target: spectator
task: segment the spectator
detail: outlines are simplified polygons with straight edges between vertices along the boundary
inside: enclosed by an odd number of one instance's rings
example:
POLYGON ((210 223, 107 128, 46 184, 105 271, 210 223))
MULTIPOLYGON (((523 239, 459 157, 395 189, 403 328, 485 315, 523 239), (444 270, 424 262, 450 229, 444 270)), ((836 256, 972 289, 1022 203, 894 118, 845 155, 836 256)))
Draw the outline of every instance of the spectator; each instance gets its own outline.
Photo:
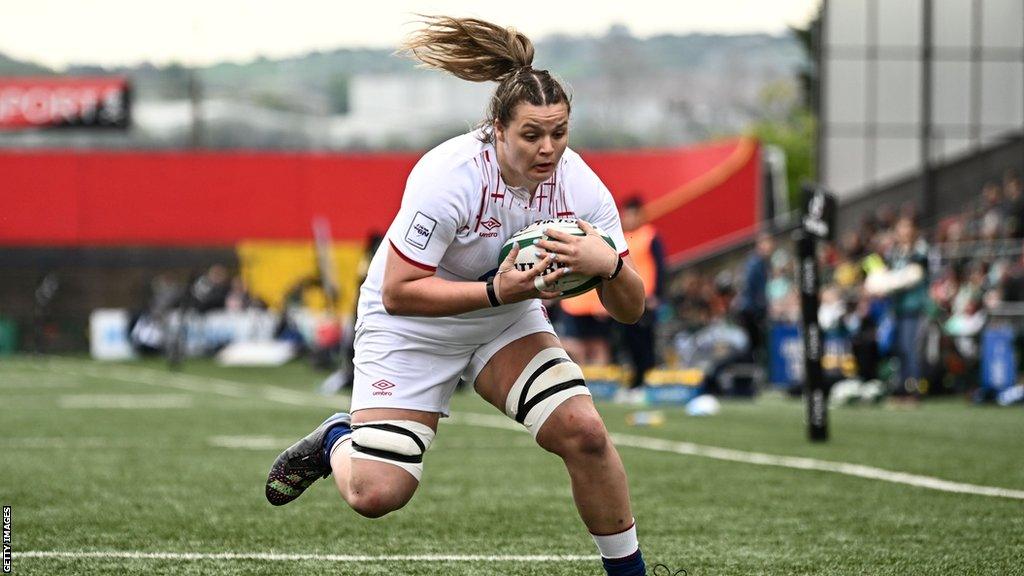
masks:
POLYGON ((168 274, 162 273, 153 277, 149 284, 149 292, 144 310, 137 314, 130 323, 129 334, 129 339, 136 352, 145 355, 162 353, 166 344, 168 330, 167 326, 168 318, 172 311, 180 306, 185 290, 184 286, 168 274))
POLYGON ((863 282, 863 271, 858 261, 863 250, 859 235, 854 230, 844 235, 841 247, 837 254, 837 260, 833 276, 834 281, 837 286, 845 291, 853 290, 863 282))
POLYGON ((754 252, 748 257, 744 267, 744 280, 738 302, 741 324, 746 333, 750 348, 756 354, 762 350, 764 343, 764 335, 766 331, 765 321, 768 312, 767 289, 770 267, 770 259, 775 248, 774 240, 768 232, 760 233, 757 239, 754 252))
POLYGON ((265 309, 266 306, 264 302, 250 293, 242 276, 236 275, 231 280, 230 287, 224 301, 225 307, 228 311, 243 311, 251 309, 265 309))
POLYGON ((199 312, 205 312, 216 309, 225 308, 226 298, 230 290, 230 277, 226 267, 220 264, 214 264, 192 284, 189 292, 194 309, 199 312))
POLYGON ((674 336, 674 349, 683 366, 699 369, 704 376, 700 393, 719 394, 726 391, 722 387, 722 374, 730 365, 747 360, 750 356, 749 340, 744 330, 733 323, 724 314, 716 313, 712 307, 702 307, 696 311, 699 325, 695 330, 680 332, 674 336))
POLYGON ((664 293, 665 265, 664 251, 656 230, 652 224, 646 222, 642 200, 637 196, 626 201, 620 213, 622 227, 636 268, 644 282, 646 302, 645 312, 637 324, 618 324, 621 340, 630 359, 632 373, 627 392, 619 399, 637 403, 642 402, 645 373, 656 365, 655 325, 664 293))
POLYGON ((981 299, 986 287, 986 272, 984 264, 980 262, 973 262, 969 264, 967 277, 965 282, 961 283, 952 300, 950 310, 952 315, 956 316, 963 313, 968 306, 976 305, 981 299))
POLYGON ((844 319, 844 323, 850 335, 851 349, 857 369, 857 374, 861 380, 870 384, 880 386, 879 375, 879 367, 881 360, 881 353, 878 336, 879 312, 879 306, 872 306, 872 300, 859 292, 852 307, 844 319))
POLYGON ((1007 216, 1008 224, 1009 237, 1019 239, 1024 237, 1024 190, 1019 176, 1013 170, 1008 170, 1004 175, 1003 185, 1004 201, 1004 212, 1007 216))
POLYGON ((608 316, 600 302, 596 290, 560 302, 562 328, 560 334, 564 349, 574 361, 582 365, 608 365, 611 361, 610 323, 608 316))
POLYGON ((1004 277, 1003 282, 1004 289, 1003 294, 1003 300, 1013 302, 1024 302, 1024 246, 1018 243, 1018 247, 1021 251, 1016 264, 1009 266, 1004 277))
POLYGON ((877 231, 890 230, 895 227, 897 220, 897 214, 891 205, 882 204, 875 211, 874 221, 877 231))
POLYGON ((768 307, 768 316, 771 321, 794 323, 799 321, 800 311, 799 294, 794 281, 795 273, 793 257, 784 250, 778 249, 772 256, 771 262, 772 266, 771 278, 766 287, 766 296, 768 307))
POLYGON ((900 363, 900 379, 893 393, 898 398, 916 401, 920 392, 920 382, 922 371, 920 348, 923 334, 928 293, 927 270, 928 245, 919 234, 913 220, 907 217, 901 217, 896 224, 892 248, 888 251, 886 259, 887 269, 868 276, 866 287, 870 294, 891 297, 896 318, 896 350, 900 363))

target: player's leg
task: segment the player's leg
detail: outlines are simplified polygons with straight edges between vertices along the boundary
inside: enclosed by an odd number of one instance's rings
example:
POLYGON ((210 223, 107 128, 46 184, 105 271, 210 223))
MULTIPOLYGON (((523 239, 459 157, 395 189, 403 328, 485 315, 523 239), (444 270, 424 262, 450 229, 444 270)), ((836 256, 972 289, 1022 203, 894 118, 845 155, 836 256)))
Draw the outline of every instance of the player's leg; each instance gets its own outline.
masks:
POLYGON ((356 432, 338 438, 333 445, 328 447, 329 459, 336 487, 343 498, 353 510, 366 517, 376 518, 402 507, 410 500, 418 486, 422 468, 422 453, 412 436, 425 435, 423 429, 415 430, 414 422, 428 428, 432 434, 436 432, 439 414, 412 410, 377 408, 355 411, 352 416, 356 432), (365 432, 372 432, 376 438, 369 436, 365 432), (406 450, 399 449, 404 443, 406 450))
MULTIPOLYGON (((628 528, 632 521, 624 468, 590 396, 585 394, 570 397, 554 409, 534 434, 538 444, 562 458, 570 474, 574 497, 581 517, 592 533, 609 533, 628 528)), ((549 333, 541 332, 523 337, 500 349, 487 363, 476 379, 476 391, 489 402, 505 412, 509 392, 524 370, 540 352, 550 349, 561 349, 557 337, 549 333)))
POLYGON ((423 457, 432 442, 440 415, 447 413, 449 399, 476 346, 440 345, 434 340, 412 338, 395 331, 380 329, 362 329, 356 333, 352 414, 338 413, 282 453, 273 464, 267 481, 266 494, 271 504, 280 505, 293 501, 318 479, 333 474, 340 494, 355 511, 367 517, 378 517, 404 506, 416 491, 423 471, 423 457))
POLYGON ((582 380, 582 371, 567 357, 553 333, 544 331, 527 334, 507 342, 496 351, 482 350, 483 366, 475 376, 475 387, 479 394, 499 409, 526 425, 541 446, 561 457, 569 473, 574 500, 580 515, 598 546, 609 574, 644 575, 644 566, 637 541, 624 467, 582 380))
POLYGON ((329 449, 329 461, 339 493, 356 512, 368 517, 378 517, 400 508, 410 500, 418 487, 424 468, 423 459, 433 439, 440 416, 447 413, 450 397, 475 347, 439 343, 435 340, 414 337, 397 330, 364 328, 356 333, 352 398, 353 421, 351 435, 342 430, 329 449))
POLYGON ((335 414, 307 435, 280 454, 271 467, 266 486, 266 497, 273 505, 284 505, 296 499, 317 480, 333 474, 340 494, 353 510, 366 517, 377 518, 402 507, 409 501, 418 486, 423 467, 423 456, 433 439, 439 417, 437 413, 403 409, 370 408, 356 411, 352 416, 346 413, 335 414))

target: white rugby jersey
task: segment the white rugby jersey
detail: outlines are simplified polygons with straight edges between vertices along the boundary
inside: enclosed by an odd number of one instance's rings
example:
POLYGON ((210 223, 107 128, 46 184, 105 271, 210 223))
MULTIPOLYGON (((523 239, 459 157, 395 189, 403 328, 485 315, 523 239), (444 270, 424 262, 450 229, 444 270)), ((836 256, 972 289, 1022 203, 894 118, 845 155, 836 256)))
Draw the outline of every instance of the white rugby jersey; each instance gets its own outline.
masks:
POLYGON ((360 292, 358 308, 359 325, 396 329, 414 335, 463 343, 485 343, 531 308, 541 306, 537 299, 445 317, 409 317, 388 315, 382 304, 381 291, 387 254, 391 246, 405 261, 445 279, 457 281, 482 281, 496 273, 501 246, 514 232, 538 220, 558 217, 583 219, 599 227, 612 238, 619 253, 624 255, 628 252, 615 203, 608 189, 577 153, 567 148, 550 178, 539 185, 532 199, 528 190, 508 187, 502 180, 493 144, 481 143, 478 130, 449 140, 426 153, 414 167, 407 181, 400 209, 372 260, 360 292))

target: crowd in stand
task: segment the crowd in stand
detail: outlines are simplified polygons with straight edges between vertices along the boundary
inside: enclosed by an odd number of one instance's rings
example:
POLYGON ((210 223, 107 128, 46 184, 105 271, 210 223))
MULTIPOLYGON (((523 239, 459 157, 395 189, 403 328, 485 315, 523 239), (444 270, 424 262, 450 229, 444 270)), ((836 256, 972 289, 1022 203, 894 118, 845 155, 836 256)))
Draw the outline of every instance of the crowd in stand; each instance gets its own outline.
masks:
MULTIPOLYGON (((891 394, 896 402, 914 403, 923 394, 975 391, 979 386, 981 334, 996 321, 1012 321, 1004 302, 1024 302, 1024 192, 1019 174, 1008 170, 1001 179, 987 182, 979 193, 967 195, 963 210, 921 227, 915 206, 882 206, 818 253, 823 275, 819 321, 828 339, 842 344, 836 353, 850 360, 834 362, 828 375, 834 380, 869 382, 891 394)), ((800 306, 793 249, 776 245, 770 235, 763 235, 742 265, 713 275, 684 270, 670 286, 671 318, 667 331, 676 335, 668 353, 686 351, 682 344, 710 326, 728 327, 718 330, 720 345, 742 351, 730 357, 764 364, 769 353, 767 336, 771 324, 793 324, 800 320, 800 306)))
POLYGON ((133 312, 129 330, 130 342, 137 352, 145 354, 164 353, 171 337, 167 323, 171 315, 201 314, 217 311, 240 312, 253 309, 265 309, 266 305, 258 298, 251 294, 241 276, 231 274, 227 266, 220 264, 215 264, 188 282, 182 282, 169 273, 157 274, 150 282, 144 306, 133 312))

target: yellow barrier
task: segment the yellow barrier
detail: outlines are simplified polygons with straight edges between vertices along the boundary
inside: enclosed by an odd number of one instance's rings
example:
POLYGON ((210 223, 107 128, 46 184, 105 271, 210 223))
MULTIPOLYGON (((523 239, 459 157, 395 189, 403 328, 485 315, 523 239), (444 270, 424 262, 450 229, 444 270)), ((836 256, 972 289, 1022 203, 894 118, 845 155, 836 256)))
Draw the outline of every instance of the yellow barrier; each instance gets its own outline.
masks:
POLYGON ((629 375, 629 370, 617 365, 585 365, 581 366, 584 377, 588 382, 593 381, 607 381, 621 384, 626 381, 629 375))
MULTIPOLYGON (((318 275, 316 254, 313 241, 243 241, 236 246, 242 277, 251 293, 262 300, 272 309, 280 310, 287 293, 305 279, 314 278, 318 275)), ((332 262, 339 289, 336 306, 340 315, 353 315, 357 298, 359 265, 364 249, 362 244, 357 242, 333 242, 332 247, 332 262)), ((312 310, 325 310, 328 306, 327 298, 317 286, 303 291, 303 303, 312 310)))
POLYGON ((680 385, 687 386, 698 386, 703 382, 705 374, 702 370, 693 368, 683 369, 669 369, 655 368, 648 372, 645 379, 645 383, 649 386, 680 385))
MULTIPOLYGON (((703 382, 705 375, 704 371, 694 368, 673 369, 669 368, 655 368, 648 371, 644 380, 645 384, 649 386, 677 385, 690 386, 699 386, 703 382)), ((594 381, 613 382, 619 384, 624 384, 630 379, 632 372, 628 366, 612 365, 585 365, 581 366, 585 379, 589 382, 594 381)))

